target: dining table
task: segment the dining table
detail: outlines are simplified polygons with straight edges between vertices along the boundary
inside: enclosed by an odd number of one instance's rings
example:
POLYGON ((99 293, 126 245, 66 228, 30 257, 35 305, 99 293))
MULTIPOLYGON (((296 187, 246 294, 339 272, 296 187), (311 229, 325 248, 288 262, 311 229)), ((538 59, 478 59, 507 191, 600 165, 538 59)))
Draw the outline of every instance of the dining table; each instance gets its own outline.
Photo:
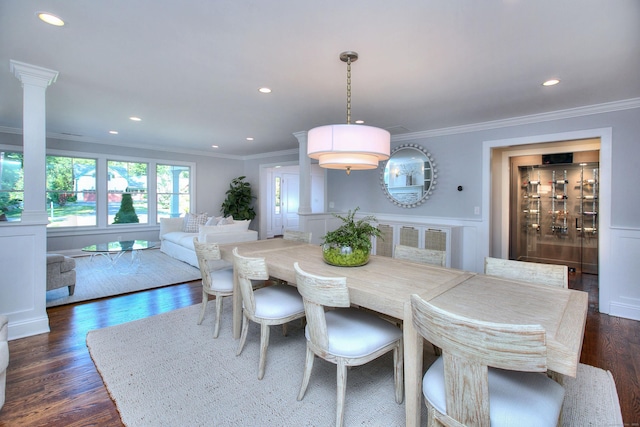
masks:
MULTIPOLYGON (((405 385, 405 426, 419 426, 421 417, 423 362, 423 339, 413 326, 410 296, 415 294, 441 308, 453 313, 480 320, 502 323, 543 325, 546 332, 548 369, 554 373, 575 377, 580 356, 587 312, 588 294, 580 291, 521 282, 455 269, 372 255, 368 263, 358 267, 340 267, 327 264, 323 259, 321 246, 278 238, 220 245, 222 260, 233 263, 232 249, 236 247, 242 256, 264 258, 270 275, 295 287, 296 277, 293 265, 297 261, 302 269, 312 274, 329 277, 346 277, 351 303, 398 320, 403 326, 405 385)), ((239 339, 242 319, 242 301, 235 276, 233 300, 233 337, 239 339)))

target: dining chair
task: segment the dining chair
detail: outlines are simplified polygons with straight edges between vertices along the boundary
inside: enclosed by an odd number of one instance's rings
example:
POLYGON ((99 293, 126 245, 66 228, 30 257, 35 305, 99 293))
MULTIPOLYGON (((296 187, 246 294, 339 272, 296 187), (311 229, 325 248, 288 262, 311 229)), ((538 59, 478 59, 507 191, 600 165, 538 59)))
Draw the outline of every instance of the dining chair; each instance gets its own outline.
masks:
POLYGON ((464 317, 441 309, 413 294, 411 298, 413 323, 418 333, 441 348, 443 353, 429 368, 423 378, 423 392, 428 412, 428 425, 501 427, 506 426, 554 426, 558 425, 565 392, 563 387, 545 375, 547 368, 546 332, 541 325, 522 325, 491 323, 464 317))
POLYGON ((258 374, 258 379, 263 379, 265 370, 267 349, 269 340, 270 325, 284 325, 290 321, 305 317, 304 302, 295 287, 283 284, 276 284, 254 290, 251 281, 260 280, 268 280, 269 276, 264 258, 250 258, 239 255, 237 247, 233 249, 234 265, 243 302, 243 314, 241 334, 240 340, 236 355, 240 355, 244 347, 247 336, 249 321, 257 322, 261 327, 260 350, 258 374))
POLYGON ((362 365, 393 350, 394 364, 395 397, 398 404, 403 402, 403 341, 401 329, 390 323, 370 313, 351 308, 346 278, 321 277, 303 271, 296 261, 295 266, 297 288, 303 299, 307 322, 305 333, 307 341, 306 360, 301 388, 297 400, 302 400, 309 382, 315 355, 337 365, 337 395, 336 426, 343 426, 347 373, 347 367, 362 365), (336 308, 325 312, 325 307, 336 308))
MULTIPOLYGON (((398 259, 444 267, 446 264, 446 251, 418 248, 399 244, 395 246, 393 258, 398 259)), ((440 350, 437 346, 432 344, 433 350, 436 356, 441 355, 440 350)))
POLYGON ((197 324, 200 325, 203 320, 210 294, 215 297, 216 313, 214 328, 214 338, 219 337, 220 322, 223 304, 223 298, 233 295, 233 267, 217 269, 210 264, 221 260, 221 256, 218 244, 214 243, 200 243, 197 236, 193 238, 195 251, 202 278, 202 299, 201 308, 197 324))
POLYGON ((440 266, 446 266, 446 251, 418 248, 399 244, 395 246, 393 258, 416 262, 440 266))
POLYGON ((283 235, 283 239, 286 240, 297 241, 306 243, 310 243, 312 236, 312 232, 308 232, 291 230, 285 230, 283 235))
POLYGON ((519 261, 502 259, 490 257, 486 257, 484 265, 484 274, 536 284, 543 284, 565 288, 568 288, 568 267, 565 265, 559 265, 519 261))

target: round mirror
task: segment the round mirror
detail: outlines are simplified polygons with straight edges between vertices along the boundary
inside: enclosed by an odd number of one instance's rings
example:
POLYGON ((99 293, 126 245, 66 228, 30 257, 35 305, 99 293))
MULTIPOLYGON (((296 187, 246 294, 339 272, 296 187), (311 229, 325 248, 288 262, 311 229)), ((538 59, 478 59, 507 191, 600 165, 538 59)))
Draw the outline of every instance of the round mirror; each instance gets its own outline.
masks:
POLYGON ((392 149, 390 158, 381 165, 380 183, 387 198, 396 205, 405 208, 411 208, 419 206, 428 200, 434 189, 437 182, 437 170, 432 155, 421 146, 414 144, 404 144, 392 149))

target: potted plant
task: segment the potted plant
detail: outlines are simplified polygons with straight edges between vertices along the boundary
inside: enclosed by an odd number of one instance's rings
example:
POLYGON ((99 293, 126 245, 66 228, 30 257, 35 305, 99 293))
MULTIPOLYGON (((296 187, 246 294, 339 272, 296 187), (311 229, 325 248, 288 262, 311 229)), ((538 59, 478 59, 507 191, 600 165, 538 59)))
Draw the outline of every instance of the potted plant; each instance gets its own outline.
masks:
POLYGON ((226 198, 222 204, 221 211, 225 217, 230 216, 237 220, 251 220, 255 218, 256 213, 251 205, 253 200, 256 198, 252 195, 251 184, 247 182, 244 182, 245 176, 241 176, 232 180, 229 188, 226 192, 226 198))
POLYGON ((360 266, 366 264, 369 260, 372 243, 370 238, 375 237, 381 238, 381 234, 379 229, 370 223, 376 221, 375 217, 370 215, 362 218, 356 221, 354 217, 359 208, 358 207, 352 211, 351 210, 344 216, 333 214, 338 219, 342 220, 343 224, 335 230, 327 233, 324 237, 323 252, 323 259, 329 264, 339 266, 360 266))

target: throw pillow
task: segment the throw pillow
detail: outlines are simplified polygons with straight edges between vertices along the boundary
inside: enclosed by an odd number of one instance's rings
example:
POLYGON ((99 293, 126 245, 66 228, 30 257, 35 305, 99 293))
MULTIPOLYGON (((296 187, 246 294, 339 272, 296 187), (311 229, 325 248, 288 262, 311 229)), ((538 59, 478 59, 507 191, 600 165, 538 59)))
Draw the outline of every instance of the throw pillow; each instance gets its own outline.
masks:
POLYGON ((213 226, 217 225, 220 220, 224 218, 222 216, 218 217, 212 217, 214 216, 210 217, 204 225, 207 226, 213 226))
POLYGON ((232 224, 234 223, 233 216, 228 216, 230 217, 226 217, 219 220, 217 224, 218 226, 223 225, 227 225, 232 224))
POLYGON ((203 225, 208 221, 207 213, 197 214, 186 213, 183 226, 183 232, 192 233, 198 233, 198 226, 203 225))

